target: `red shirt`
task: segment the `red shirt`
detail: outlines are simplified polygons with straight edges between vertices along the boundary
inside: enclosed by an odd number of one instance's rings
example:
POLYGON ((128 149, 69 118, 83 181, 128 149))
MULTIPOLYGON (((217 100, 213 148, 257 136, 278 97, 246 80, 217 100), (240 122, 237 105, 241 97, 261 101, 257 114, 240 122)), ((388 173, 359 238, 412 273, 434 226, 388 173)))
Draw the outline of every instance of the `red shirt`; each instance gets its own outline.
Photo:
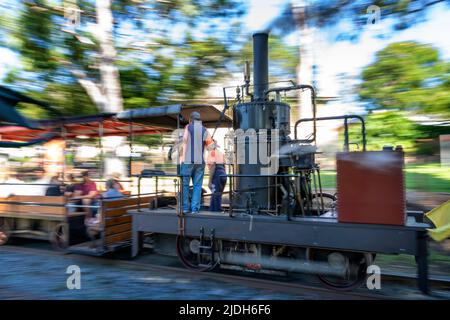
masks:
POLYGON ((82 192, 82 196, 88 195, 91 191, 97 191, 96 183, 93 181, 89 181, 91 182, 84 182, 76 186, 76 190, 78 190, 82 192))

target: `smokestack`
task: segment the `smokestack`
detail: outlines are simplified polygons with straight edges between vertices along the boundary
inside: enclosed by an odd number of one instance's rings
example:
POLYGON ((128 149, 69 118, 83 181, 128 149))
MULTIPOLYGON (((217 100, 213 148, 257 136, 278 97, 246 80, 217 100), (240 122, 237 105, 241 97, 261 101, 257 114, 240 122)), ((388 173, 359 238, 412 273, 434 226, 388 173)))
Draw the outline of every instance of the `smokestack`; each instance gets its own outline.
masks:
POLYGON ((268 33, 263 32, 261 33, 257 33, 253 35, 253 62, 254 100, 264 100, 264 93, 268 88, 268 33))

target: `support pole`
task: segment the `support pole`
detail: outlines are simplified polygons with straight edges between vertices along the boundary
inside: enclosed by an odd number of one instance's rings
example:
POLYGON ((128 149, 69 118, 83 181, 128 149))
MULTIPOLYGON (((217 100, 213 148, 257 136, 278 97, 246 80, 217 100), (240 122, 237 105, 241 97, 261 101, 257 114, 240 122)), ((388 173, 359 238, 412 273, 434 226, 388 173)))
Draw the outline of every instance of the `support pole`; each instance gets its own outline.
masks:
MULTIPOLYGON (((128 162, 128 176, 131 177, 132 175, 132 162, 133 144, 133 133, 132 122, 132 118, 130 115, 129 128, 129 142, 130 152, 128 162)), ((131 113, 130 114, 131 116, 131 113)))
POLYGON ((65 142, 64 147, 62 151, 63 158, 62 161, 62 167, 61 169, 62 173, 62 177, 63 183, 65 180, 66 162, 66 153, 67 143, 66 134, 66 130, 64 125, 62 125, 61 128, 61 136, 64 142, 65 142))
POLYGON ((418 232, 417 245, 417 254, 416 258, 418 270, 418 286, 421 292, 425 294, 429 294, 428 275, 428 236, 426 231, 418 232))
POLYGON ((348 119, 346 116, 344 119, 344 152, 349 152, 349 141, 348 124, 348 119))
POLYGON ((100 179, 102 179, 104 175, 104 164, 103 166, 104 160, 104 155, 102 141, 104 132, 103 127, 103 122, 101 121, 100 120, 98 129, 99 135, 99 140, 100 158, 100 164, 99 169, 100 179))

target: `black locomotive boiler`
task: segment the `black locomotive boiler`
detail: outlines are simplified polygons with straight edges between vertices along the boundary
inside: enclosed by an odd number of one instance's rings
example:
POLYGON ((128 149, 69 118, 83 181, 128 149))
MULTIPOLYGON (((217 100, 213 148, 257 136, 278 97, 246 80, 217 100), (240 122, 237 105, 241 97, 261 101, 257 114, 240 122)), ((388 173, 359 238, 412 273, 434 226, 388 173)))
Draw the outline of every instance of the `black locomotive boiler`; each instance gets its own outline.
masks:
MULTIPOLYGON (((133 256, 137 255, 142 244, 143 235, 151 237, 153 250, 158 253, 177 255, 186 268, 207 271, 219 267, 229 267, 260 272, 305 273, 315 274, 326 285, 336 289, 347 290, 359 286, 366 279, 368 267, 373 264, 376 253, 393 254, 408 254, 416 257, 418 264, 419 286, 422 291, 427 292, 427 224, 423 223, 421 214, 407 212, 404 203, 404 186, 402 182, 402 151, 386 150, 375 154, 365 151, 365 137, 362 152, 348 152, 348 119, 355 118, 361 120, 363 137, 365 135, 363 118, 356 116, 317 118, 315 114, 315 89, 311 86, 292 83, 288 86, 269 87, 268 58, 268 33, 258 33, 253 36, 253 86, 250 86, 250 77, 246 71, 245 82, 237 91, 236 101, 232 106, 232 145, 233 159, 227 176, 229 188, 229 205, 220 213, 202 210, 199 214, 183 214, 179 205, 175 208, 156 206, 131 210, 133 227, 133 256), (322 192, 320 168, 316 161, 316 122, 341 118, 345 124, 345 152, 338 156, 338 199, 333 195, 322 192), (291 132, 290 106, 280 99, 281 93, 291 90, 307 90, 311 91, 312 118, 296 120, 293 136, 291 132), (312 122, 313 133, 305 138, 298 138, 299 125, 305 122, 312 122), (396 198, 384 195, 382 190, 392 188, 390 195, 399 194, 396 198), (264 161, 255 160, 255 154, 266 156, 264 161), (400 217, 401 222, 391 222, 391 216, 400 217), (346 182, 353 180, 351 172, 355 172, 354 186, 346 182), (372 182, 366 186, 364 176, 372 182), (371 159, 377 159, 376 164, 371 164, 371 159)), ((141 178, 171 177, 179 182, 182 176, 153 172, 143 172, 141 178)), ((229 106, 225 98, 225 110, 229 106)))

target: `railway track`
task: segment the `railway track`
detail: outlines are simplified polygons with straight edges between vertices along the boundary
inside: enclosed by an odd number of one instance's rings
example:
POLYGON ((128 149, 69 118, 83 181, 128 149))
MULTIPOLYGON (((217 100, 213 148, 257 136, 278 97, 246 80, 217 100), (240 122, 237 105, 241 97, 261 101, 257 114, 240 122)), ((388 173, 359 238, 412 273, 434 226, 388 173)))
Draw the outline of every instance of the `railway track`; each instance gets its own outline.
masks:
MULTIPOLYGON (((400 283, 409 287, 407 295, 397 296, 385 291, 381 292, 373 291, 369 291, 363 288, 349 292, 343 292, 332 290, 313 284, 307 284, 289 279, 281 279, 281 276, 276 279, 249 274, 239 275, 221 271, 202 273, 186 269, 182 267, 162 265, 143 259, 127 260, 120 259, 102 258, 88 256, 75 254, 68 254, 61 252, 54 251, 49 248, 33 248, 21 246, 10 245, 0 246, 0 252, 5 251, 43 256, 58 256, 64 258, 72 258, 81 262, 98 263, 99 261, 103 264, 119 267, 126 267, 158 272, 158 274, 167 276, 174 275, 184 276, 190 279, 207 279, 216 280, 232 284, 236 284, 258 289, 262 289, 276 292, 302 296, 306 295, 312 299, 321 299, 325 300, 329 299, 356 300, 403 299, 407 298, 416 299, 424 299, 443 298, 438 296, 426 296, 419 293, 415 287, 415 283, 416 279, 410 275, 394 274, 382 274, 382 280, 385 285, 386 281, 400 283)), ((430 278, 430 285, 442 288, 450 289, 450 280, 446 279, 430 278)), ((450 299, 450 296, 444 298, 450 299)))
MULTIPOLYGON (((415 275, 411 274, 405 274, 390 272, 388 273, 383 273, 382 276, 383 280, 387 280, 393 282, 399 282, 412 284, 412 283, 417 281, 417 277, 415 275)), ((432 276, 428 278, 428 279, 430 286, 434 287, 435 288, 440 288, 450 290, 450 277, 444 277, 432 276)))

